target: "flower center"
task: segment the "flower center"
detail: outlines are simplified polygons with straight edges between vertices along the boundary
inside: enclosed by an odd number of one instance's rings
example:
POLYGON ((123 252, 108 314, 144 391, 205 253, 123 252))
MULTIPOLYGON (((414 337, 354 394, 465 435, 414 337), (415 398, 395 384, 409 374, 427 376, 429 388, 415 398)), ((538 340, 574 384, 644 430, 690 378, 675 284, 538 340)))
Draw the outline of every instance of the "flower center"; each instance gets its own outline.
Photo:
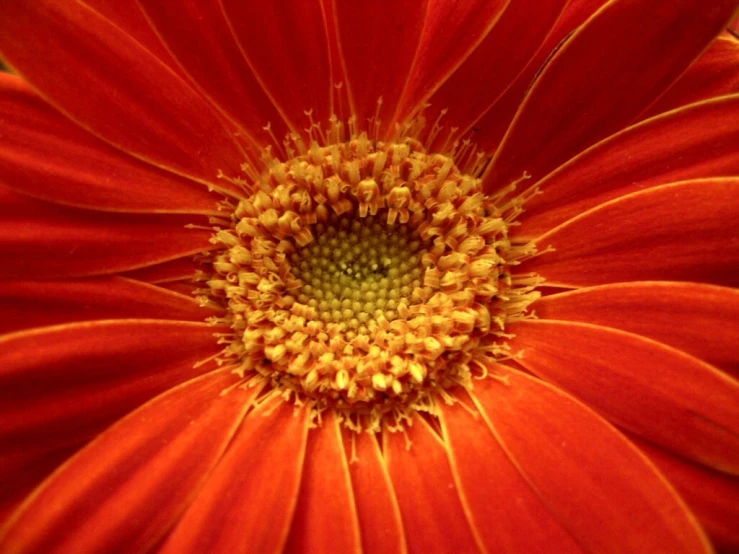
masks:
POLYGON ((229 228, 218 229, 213 239, 223 246, 212 261, 216 274, 209 282, 211 296, 227 306, 226 322, 233 330, 226 352, 241 374, 260 378, 272 389, 321 411, 332 408, 357 427, 376 429, 383 417, 391 413, 397 421, 413 410, 434 411, 435 401, 453 386, 468 386, 483 364, 506 354, 503 333, 507 320, 520 316, 531 301, 531 287, 517 288, 507 268, 524 252, 508 241, 506 216, 496 202, 482 193, 479 179, 462 173, 448 156, 427 153, 414 141, 387 144, 362 138, 322 147, 314 143, 309 151, 284 163, 274 161, 260 179, 258 190, 235 206, 229 228))

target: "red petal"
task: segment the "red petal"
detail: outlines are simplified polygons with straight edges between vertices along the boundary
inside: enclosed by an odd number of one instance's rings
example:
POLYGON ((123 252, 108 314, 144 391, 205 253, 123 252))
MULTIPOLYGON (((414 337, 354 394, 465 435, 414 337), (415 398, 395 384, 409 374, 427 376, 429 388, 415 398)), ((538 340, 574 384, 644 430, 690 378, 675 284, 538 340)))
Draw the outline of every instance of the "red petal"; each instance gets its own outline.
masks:
POLYGON ((369 126, 366 122, 377 114, 379 119, 385 126, 389 124, 397 107, 418 46, 426 16, 431 0, 374 0, 370 2, 359 2, 334 0, 335 22, 338 31, 343 67, 346 76, 352 114, 356 115, 358 123, 362 128, 369 126), (381 107, 376 104, 381 97, 383 101, 381 107))
POLYGON ((0 40, 0 52, 9 63, 50 101, 82 126, 120 149, 156 165, 213 185, 217 188, 232 188, 217 179, 219 169, 228 175, 238 176, 244 155, 212 111, 209 104, 175 73, 124 31, 86 6, 74 1, 39 0, 32 2, 10 2, 3 9, 4 25, 0 40))
POLYGON ((0 73, 0 110, 3 114, 3 141, 0 145, 0 180, 8 187, 37 198, 80 207, 116 211, 141 212, 218 213, 216 205, 221 196, 209 192, 203 185, 174 175, 129 156, 96 138, 67 119, 45 102, 22 80, 15 76, 0 73))
POLYGON ((730 33, 725 31, 710 47, 688 70, 648 111, 645 115, 647 117, 668 111, 691 103, 710 98, 739 92, 739 39, 730 33))
POLYGON ((294 518, 285 551, 294 553, 321 552, 362 553, 362 545, 356 504, 354 498, 348 464, 344 450, 339 422, 334 413, 330 412, 324 416, 320 426, 310 431, 301 486, 294 518))
POLYGON ((357 433, 344 429, 344 440, 360 526, 363 551, 367 553, 379 552, 384 553, 407 553, 407 548, 402 519, 396 496, 376 437, 368 433, 357 433))
POLYGON ((161 549, 161 554, 200 554, 208 552, 249 553, 269 554, 281 552, 285 544, 297 501, 306 448, 308 424, 308 410, 304 409, 295 414, 295 407, 278 399, 258 407, 247 417, 226 454, 202 490, 161 549))
MULTIPOLYGON (((463 4, 431 1, 425 19, 423 29, 402 97, 395 112, 395 119, 401 121, 409 116, 412 111, 426 101, 433 92, 456 71, 485 39, 489 33, 496 33, 496 26, 511 0, 468 0, 463 4)), ((380 80, 387 79, 387 74, 383 70, 373 76, 380 80)), ((516 44, 507 44, 511 49, 515 49, 516 44)), ((464 89, 460 88, 457 92, 461 94, 464 89)), ((493 69, 485 67, 485 72, 493 69)), ((544 8, 546 12, 552 8, 544 8)))
POLYGON ((202 307, 194 298, 171 292, 162 288, 128 279, 114 277, 84 280, 66 281, 6 281, 0 289, 0 334, 36 327, 66 323, 107 319, 166 319, 202 322, 208 317, 216 315, 220 312, 212 306, 202 307))
POLYGON ((735 377, 739 377, 739 329, 735 324, 739 319, 739 290, 693 283, 661 282, 633 282, 607 285, 568 292, 544 297, 530 307, 542 319, 577 321, 616 328, 647 337, 679 349, 729 372, 735 377))
POLYGON ((255 77, 236 43, 217 2, 205 2, 194 0, 179 2, 176 10, 166 3, 156 0, 138 0, 152 24, 193 80, 209 99, 231 119, 237 122, 243 131, 257 140, 257 145, 268 145, 273 143, 271 136, 262 128, 269 123, 274 134, 279 140, 288 133, 288 129, 259 82, 255 77), (197 33, 197 40, 193 40, 193 32, 197 33))
POLYGON ((487 186, 503 186, 520 178, 525 170, 537 180, 576 154, 629 124, 672 84, 725 26, 736 6, 736 0, 717 0, 707 6, 704 0, 627 0, 608 3, 565 43, 545 68, 527 95, 500 147, 486 176, 487 186))
POLYGON ((50 553, 74 552, 79 554, 120 551, 146 552, 161 539, 185 509, 221 457, 256 393, 255 389, 229 388, 239 378, 227 371, 219 371, 182 385, 155 399, 126 418, 95 440, 48 480, 29 499, 11 521, 3 542, 8 551, 50 553))
POLYGON ((739 135, 735 121, 739 120, 739 94, 705 102, 663 115, 626 129, 595 145, 574 158, 538 183, 542 193, 527 201, 520 228, 514 229, 517 237, 536 237, 577 215, 600 204, 626 194, 663 184, 697 178, 739 174, 739 151, 736 147, 739 135))
MULTIPOLYGON (((441 110, 447 110, 440 122, 446 128, 459 127, 458 135, 464 135, 472 126, 496 101, 513 82, 539 47, 567 3, 563 0, 543 2, 536 0, 524 0, 510 3, 495 26, 478 47, 434 93, 428 100, 430 107, 423 113, 431 123, 439 116, 441 110), (464 94, 464 102, 458 101, 464 94)), ((439 149, 449 133, 442 131, 440 139, 436 144, 439 149)))
POLYGON ((460 402, 469 403, 469 397, 464 393, 454 405, 441 404, 440 416, 444 439, 447 445, 454 476, 463 502, 478 532, 480 540, 488 552, 517 554, 527 552, 581 553, 582 549, 556 519, 516 468, 478 413, 467 406, 462 406, 460 402))
POLYGON ((521 372, 497 365, 494 369, 499 379, 487 379, 475 384, 474 395, 485 418, 506 452, 552 512, 587 551, 602 553, 646 553, 710 552, 710 547, 693 518, 669 484, 627 440, 596 414, 566 394, 521 372))
POLYGON ((739 383, 707 364, 680 351, 643 337, 606 327, 576 322, 545 320, 527 320, 509 326, 506 331, 516 335, 509 343, 516 361, 536 375, 570 392, 613 422, 679 454, 724 471, 739 473, 739 383))
POLYGON ((446 447, 425 421, 416 415, 405 432, 383 432, 384 443, 383 450, 391 478, 396 492, 406 531, 409 552, 477 552, 481 549, 473 534, 469 517, 461 503, 447 455, 446 447))
POLYGON ((188 223, 208 223, 191 215, 116 214, 67 208, 34 200, 0 186, 0 258, 7 261, 0 269, 0 278, 64 278, 107 274, 146 266, 212 249, 209 241, 212 231, 185 228, 188 223))
POLYGON ((482 117, 475 124, 475 139, 479 146, 488 152, 497 150, 499 144, 532 83, 553 54, 571 35, 571 34, 609 0, 570 0, 567 5, 562 15, 552 30, 546 37, 543 44, 508 89, 482 117))
POLYGON ((739 216, 739 178, 716 178, 663 185, 617 198, 575 217, 535 240, 541 251, 550 245, 556 250, 524 262, 519 270, 539 272, 550 286, 573 288, 623 281, 652 280, 692 281, 719 284, 736 283, 739 272, 739 216))
POLYGON ((331 102, 333 86, 323 9, 319 0, 314 0, 291 4, 289 8, 274 2, 244 2, 240 0, 222 0, 223 11, 234 36, 254 74, 285 120, 290 122, 293 128, 301 130, 309 126, 305 111, 312 110, 313 121, 325 125, 332 111, 331 102))
POLYGON ((739 478, 707 469, 670 455, 648 443, 636 439, 632 439, 637 445, 654 463, 686 501, 710 536, 714 544, 720 551, 735 552, 739 550, 739 528, 736 524, 739 519, 739 478))
POLYGON ((218 353, 222 348, 212 334, 218 330, 206 324, 152 320, 119 320, 61 325, 0 336, 0 451, 9 456, 16 452, 42 445, 48 449, 78 444, 90 438, 121 416, 163 391, 205 372, 208 368, 196 364, 218 353))

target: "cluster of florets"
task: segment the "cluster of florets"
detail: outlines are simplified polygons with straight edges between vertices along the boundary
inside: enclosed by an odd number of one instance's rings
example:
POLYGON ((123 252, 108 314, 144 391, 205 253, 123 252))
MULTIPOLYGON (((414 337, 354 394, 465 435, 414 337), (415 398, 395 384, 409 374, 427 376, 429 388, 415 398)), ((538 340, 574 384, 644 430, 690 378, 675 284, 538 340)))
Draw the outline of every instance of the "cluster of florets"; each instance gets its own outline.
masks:
POLYGON ((499 338, 503 329, 510 281, 505 260, 510 247, 505 221, 493 203, 482 194, 479 179, 461 174, 450 157, 426 154, 412 143, 381 144, 361 139, 325 147, 313 146, 308 153, 284 163, 274 162, 262 178, 258 191, 235 207, 231 227, 218 230, 213 239, 223 246, 213 265, 217 273, 209 283, 212 296, 228 304, 228 322, 234 333, 229 354, 239 361, 239 371, 263 375, 271 383, 319 406, 358 411, 392 409, 399 405, 424 405, 432 391, 469 381, 473 360, 492 359, 500 352, 499 338))

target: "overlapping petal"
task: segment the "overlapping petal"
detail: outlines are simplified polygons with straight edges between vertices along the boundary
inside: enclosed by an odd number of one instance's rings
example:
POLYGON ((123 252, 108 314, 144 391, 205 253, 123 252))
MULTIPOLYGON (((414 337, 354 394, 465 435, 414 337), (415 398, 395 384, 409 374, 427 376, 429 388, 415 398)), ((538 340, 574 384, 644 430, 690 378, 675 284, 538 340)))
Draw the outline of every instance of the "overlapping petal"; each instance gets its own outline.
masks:
POLYGON ((221 313, 215 306, 201 306, 194 298, 173 292, 148 284, 119 277, 104 277, 84 280, 50 281, 32 280, 4 282, 0 290, 0 333, 7 333, 30 328, 76 322, 109 319, 157 319, 201 322, 208 317, 221 313))
POLYGON ((397 497, 403 519, 409 552, 476 552, 480 551, 479 533, 471 528, 472 522, 465 506, 461 503, 447 455, 446 446, 425 420, 416 415, 406 431, 393 433, 386 430, 383 434, 383 452, 397 497))
POLYGON ((0 38, 0 54, 35 88, 54 105, 83 127, 107 142, 141 159, 223 190, 234 189, 227 182, 218 179, 219 170, 228 175, 238 176, 245 155, 205 100, 191 86, 122 29, 86 6, 73 0, 40 0, 36 2, 12 1, 3 5, 4 23, 0 38), (65 68, 61 77, 58 68, 65 68))
POLYGON ((216 465, 249 407, 257 389, 233 388, 240 379, 228 371, 218 371, 182 385, 155 399, 115 425, 74 457, 39 488, 10 521, 0 543, 5 551, 20 553, 57 553, 142 552, 148 550, 162 538, 193 498, 211 470, 216 465), (129 524, 135 518, 138 524, 129 524))
POLYGON ((593 146, 571 160, 537 183, 540 193, 527 201, 520 226, 513 229, 514 236, 533 238, 598 205, 623 195, 663 184, 691 179, 732 175, 739 175, 739 153, 736 148, 739 132, 734 122, 739 119, 739 95, 731 95, 696 104, 661 115, 626 129, 593 146))
POLYGON ((625 195, 604 203, 573 218, 536 239, 539 250, 554 249, 521 264, 520 271, 533 271, 542 275, 549 286, 573 288, 624 281, 657 280, 691 281, 725 285, 736 283, 739 271, 739 205, 734 199, 739 192, 739 178, 716 178, 695 180, 663 185, 625 195))
POLYGON ((335 413, 330 413, 323 419, 320 427, 311 431, 309 435, 301 486, 295 513, 285 551, 294 553, 335 551, 349 554, 362 552, 362 544, 357 509, 349 469, 349 464, 344 449, 341 433, 340 423, 335 413))
POLYGON ((207 218, 200 219, 190 215, 138 214, 117 214, 63 207, 35 200, 0 186, 0 258, 13 261, 0 267, 0 278, 8 279, 66 278, 109 274, 149 266, 215 248, 210 242, 212 232, 207 229, 190 229, 193 224, 207 225, 207 218))
POLYGON ((0 111, 3 115, 0 149, 0 184, 40 199, 80 207, 111 211, 142 212, 217 213, 217 203, 223 197, 208 191, 203 185, 162 170, 128 155, 93 136, 59 113, 41 98, 19 77, 0 73, 0 111))
POLYGON ((509 330, 516 335, 510 343, 515 360, 531 372, 571 393, 615 423, 653 442, 684 456, 720 470, 736 474, 739 470, 739 382, 700 360, 673 348, 644 337, 607 327, 579 322, 548 320, 527 320, 511 325, 509 330))
POLYGON ((726 323, 739 321, 739 293, 736 289, 696 283, 664 282, 634 282, 630 283, 617 283, 546 296, 534 303, 531 308, 540 319, 576 321, 615 328, 644 336, 674 347, 711 364, 729 373, 735 377, 739 377, 739 327, 726 323))
POLYGON ((500 146, 485 178, 487 188, 503 186, 520 178, 524 171, 538 179, 581 151, 631 123, 644 111, 672 84, 726 26, 736 8, 736 0, 721 0, 706 6, 702 0, 675 2, 671 0, 612 0, 583 25, 552 58, 528 93, 500 146), (692 30, 688 35, 680 31, 688 27, 692 30), (642 17, 646 9, 651 17, 642 17))
POLYGON ((487 423, 512 461, 541 499, 586 551, 604 553, 649 552, 670 554, 680 552, 711 552, 711 547, 691 514, 668 483, 629 442, 597 414, 561 391, 519 371, 496 366, 497 379, 487 379, 476 383, 473 396, 487 423))
POLYGON ((223 459, 161 549, 162 554, 195 554, 205 552, 228 552, 234 554, 256 552, 268 554, 281 552, 286 542, 297 502, 306 450, 308 427, 308 410, 304 409, 295 414, 295 406, 278 399, 261 404, 248 415, 223 459))

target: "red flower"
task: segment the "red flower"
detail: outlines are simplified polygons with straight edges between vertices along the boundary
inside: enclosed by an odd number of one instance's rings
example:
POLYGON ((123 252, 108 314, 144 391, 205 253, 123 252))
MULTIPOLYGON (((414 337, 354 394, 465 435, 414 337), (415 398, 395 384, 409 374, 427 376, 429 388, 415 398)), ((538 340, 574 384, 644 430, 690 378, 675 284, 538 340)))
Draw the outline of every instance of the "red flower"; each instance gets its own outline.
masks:
POLYGON ((737 0, 560 0, 376 1, 210 2, 12 0, 3 5, 0 54, 17 75, 0 75, 0 333, 0 551, 5 552, 670 552, 739 551, 739 295, 736 288, 739 263, 739 41, 731 31, 737 0))

